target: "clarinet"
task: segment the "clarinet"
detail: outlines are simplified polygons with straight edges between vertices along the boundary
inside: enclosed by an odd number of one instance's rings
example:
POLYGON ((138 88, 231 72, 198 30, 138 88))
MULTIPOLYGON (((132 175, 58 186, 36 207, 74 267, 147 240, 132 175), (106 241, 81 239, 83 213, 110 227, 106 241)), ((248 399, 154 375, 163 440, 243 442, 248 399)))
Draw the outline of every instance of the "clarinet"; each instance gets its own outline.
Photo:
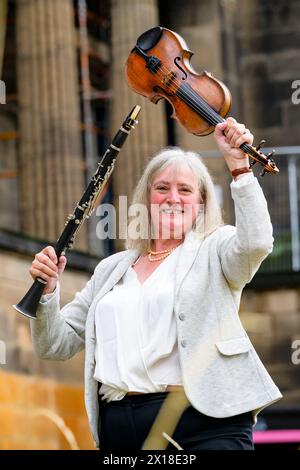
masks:
MULTIPOLYGON (((89 218, 94 210, 96 201, 103 190, 114 168, 116 158, 129 134, 131 130, 137 122, 137 117, 140 111, 141 107, 137 104, 126 118, 99 162, 97 168, 80 200, 75 207, 74 212, 67 217, 64 229, 54 247, 57 259, 72 247, 77 233, 84 220, 89 218)), ((36 319, 36 312, 42 295, 47 282, 38 277, 35 280, 29 290, 18 304, 11 306, 18 312, 32 319, 36 319)))

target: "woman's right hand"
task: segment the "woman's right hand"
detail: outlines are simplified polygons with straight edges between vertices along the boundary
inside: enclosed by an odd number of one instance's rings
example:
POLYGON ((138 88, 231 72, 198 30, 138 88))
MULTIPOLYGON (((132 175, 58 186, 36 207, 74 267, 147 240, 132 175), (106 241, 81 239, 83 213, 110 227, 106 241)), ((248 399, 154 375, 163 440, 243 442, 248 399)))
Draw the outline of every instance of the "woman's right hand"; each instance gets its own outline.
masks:
POLYGON ((57 257, 54 249, 52 246, 48 246, 40 252, 36 254, 33 262, 29 271, 31 275, 34 280, 39 277, 47 282, 43 294, 48 294, 54 292, 57 282, 59 275, 64 271, 67 261, 66 256, 60 256, 58 265, 57 262, 57 257))

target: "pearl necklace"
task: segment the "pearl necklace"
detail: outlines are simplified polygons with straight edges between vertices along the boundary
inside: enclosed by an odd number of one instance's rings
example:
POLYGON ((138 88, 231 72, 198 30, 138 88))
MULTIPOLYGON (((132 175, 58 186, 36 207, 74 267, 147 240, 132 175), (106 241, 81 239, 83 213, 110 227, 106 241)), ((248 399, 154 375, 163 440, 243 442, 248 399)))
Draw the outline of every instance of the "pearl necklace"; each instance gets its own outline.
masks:
POLYGON ((168 250, 161 251, 155 252, 151 251, 153 250, 148 250, 148 260, 152 262, 154 261, 158 261, 163 259, 170 255, 175 249, 176 247, 173 248, 168 250), (161 255, 162 256, 157 256, 157 255, 161 255))
POLYGON ((170 255, 181 243, 181 241, 179 244, 170 249, 159 251, 152 251, 150 248, 148 251, 148 260, 151 262, 158 261, 163 259, 170 255), (157 256, 160 255, 162 256, 157 256))

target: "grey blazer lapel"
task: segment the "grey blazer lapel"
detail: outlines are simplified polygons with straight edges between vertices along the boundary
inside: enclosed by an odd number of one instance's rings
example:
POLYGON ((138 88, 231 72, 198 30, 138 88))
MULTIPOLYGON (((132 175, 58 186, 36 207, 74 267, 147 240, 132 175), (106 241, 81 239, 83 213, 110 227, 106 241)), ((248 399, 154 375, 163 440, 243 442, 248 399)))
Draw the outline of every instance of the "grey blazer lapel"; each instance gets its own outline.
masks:
POLYGON ((175 274, 175 292, 176 298, 178 293, 184 279, 188 273, 191 268, 194 261, 197 255, 199 249, 203 241, 191 230, 186 236, 179 256, 175 274))
POLYGON ((94 306, 99 300, 102 297, 110 290, 114 287, 114 286, 122 277, 125 273, 129 267, 135 260, 138 255, 138 250, 128 250, 123 257, 115 267, 110 275, 107 280, 94 298, 93 302, 94 306))

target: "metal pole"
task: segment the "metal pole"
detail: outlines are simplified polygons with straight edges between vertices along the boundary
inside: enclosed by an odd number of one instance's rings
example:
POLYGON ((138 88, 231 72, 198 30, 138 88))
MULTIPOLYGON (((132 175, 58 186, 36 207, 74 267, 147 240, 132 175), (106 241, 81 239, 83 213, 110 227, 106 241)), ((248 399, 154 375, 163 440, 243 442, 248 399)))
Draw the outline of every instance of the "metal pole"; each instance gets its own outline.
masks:
POLYGON ((296 156, 294 155, 288 158, 288 171, 289 193, 290 215, 291 238, 292 258, 292 271, 300 271, 300 254, 299 231, 298 199, 297 182, 297 167, 296 156))

